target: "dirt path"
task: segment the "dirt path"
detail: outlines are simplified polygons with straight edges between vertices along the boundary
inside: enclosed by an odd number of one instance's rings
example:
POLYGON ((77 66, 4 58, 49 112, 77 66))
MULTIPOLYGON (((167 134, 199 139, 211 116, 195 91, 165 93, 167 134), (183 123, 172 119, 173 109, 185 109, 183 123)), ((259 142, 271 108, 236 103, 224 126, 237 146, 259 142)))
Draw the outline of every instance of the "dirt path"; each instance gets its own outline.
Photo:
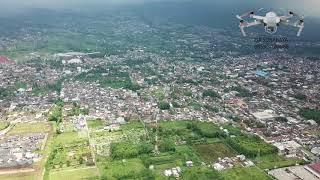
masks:
POLYGON ((36 170, 32 168, 24 168, 22 169, 14 169, 0 170, 0 175, 10 174, 23 173, 29 172, 33 172, 36 170))

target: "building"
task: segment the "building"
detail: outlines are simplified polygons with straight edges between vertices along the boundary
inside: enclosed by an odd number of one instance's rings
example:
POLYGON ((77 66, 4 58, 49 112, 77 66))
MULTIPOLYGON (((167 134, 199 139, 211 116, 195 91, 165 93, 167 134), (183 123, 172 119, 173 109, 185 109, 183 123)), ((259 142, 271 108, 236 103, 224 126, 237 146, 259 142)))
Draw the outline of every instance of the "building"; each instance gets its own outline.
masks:
POLYGON ((320 179, 320 163, 317 163, 313 164, 305 166, 306 171, 307 170, 315 176, 320 179))
POLYGON ((288 141, 284 142, 277 142, 273 144, 273 145, 277 147, 278 151, 279 154, 281 155, 285 155, 291 157, 295 157, 301 152, 302 146, 295 141, 288 141))
POLYGON ((275 118, 278 117, 274 112, 273 110, 266 110, 262 111, 251 113, 258 121, 262 122, 271 121, 275 118))
POLYGON ((8 58, 9 57, 4 56, 0 56, 0 64, 14 64, 16 63, 8 58))

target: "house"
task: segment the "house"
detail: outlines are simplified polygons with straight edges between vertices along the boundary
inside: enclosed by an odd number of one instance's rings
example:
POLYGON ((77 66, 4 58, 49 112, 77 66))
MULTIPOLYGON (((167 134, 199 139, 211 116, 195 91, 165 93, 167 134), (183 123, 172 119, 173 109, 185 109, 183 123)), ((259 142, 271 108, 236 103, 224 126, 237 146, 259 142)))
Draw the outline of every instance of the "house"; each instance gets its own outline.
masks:
POLYGON ((226 168, 224 166, 219 163, 214 163, 213 167, 214 167, 215 170, 220 171, 224 170, 226 168))
POLYGON ((191 161, 186 161, 186 166, 189 167, 193 167, 193 162, 191 161))

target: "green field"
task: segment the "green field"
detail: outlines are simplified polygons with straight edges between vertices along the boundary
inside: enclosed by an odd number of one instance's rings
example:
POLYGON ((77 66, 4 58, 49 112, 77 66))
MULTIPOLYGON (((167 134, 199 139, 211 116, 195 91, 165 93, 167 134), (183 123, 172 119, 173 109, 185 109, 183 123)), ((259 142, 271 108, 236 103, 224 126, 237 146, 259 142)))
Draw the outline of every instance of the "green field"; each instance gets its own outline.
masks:
POLYGON ((7 122, 0 122, 0 131, 6 129, 10 124, 7 122))
POLYGON ((240 153, 246 155, 246 156, 251 158, 253 157, 260 156, 277 153, 277 148, 263 141, 263 140, 256 136, 248 135, 244 135, 242 136, 238 136, 234 138, 228 138, 226 142, 234 149, 240 153))
POLYGON ((261 170, 256 167, 245 168, 241 167, 236 167, 234 168, 220 172, 225 180, 272 180, 272 178, 268 176, 265 172, 261 170))
POLYGON ((126 179, 132 179, 136 177, 146 169, 141 160, 139 159, 128 159, 124 161, 120 160, 110 162, 110 161, 99 162, 98 165, 101 175, 104 179, 121 179, 119 178, 126 179))
POLYGON ((201 157, 205 162, 210 163, 216 161, 220 156, 220 158, 229 157, 233 157, 237 155, 237 153, 235 152, 223 143, 217 143, 213 144, 201 144, 193 146, 193 147, 198 154, 200 154, 201 157))
POLYGON ((272 155, 267 155, 259 157, 258 156, 255 160, 256 165, 262 169, 268 169, 279 168, 284 167, 293 166, 297 163, 300 164, 304 164, 305 162, 303 160, 295 158, 287 158, 283 156, 280 156, 276 154, 270 154, 272 155))
POLYGON ((31 172, 29 173, 20 173, 14 174, 0 175, 0 179, 3 180, 42 180, 41 176, 41 172, 31 172))
POLYGON ((104 120, 98 119, 94 119, 92 120, 88 120, 87 123, 89 128, 93 129, 97 129, 104 128, 102 127, 106 124, 102 121, 104 120))
POLYGON ((7 135, 23 134, 28 133, 38 133, 49 132, 51 130, 51 126, 50 123, 42 122, 36 123, 21 123, 15 124, 13 128, 9 131, 7 135))
POLYGON ((85 141, 87 139, 85 138, 84 138, 80 136, 79 136, 77 132, 64 132, 66 133, 58 134, 55 138, 55 143, 58 144, 67 144, 72 143, 85 141))
POLYGON ((99 173, 97 168, 95 167, 84 167, 86 168, 71 169, 73 168, 57 171, 51 171, 49 176, 49 180, 63 180, 61 179, 70 180, 80 180, 91 179, 89 180, 99 179, 99 173))
MULTIPOLYGON (((122 125, 119 131, 110 132, 106 131, 94 131, 99 129, 100 122, 92 122, 92 128, 90 131, 92 137, 102 142, 111 140, 111 143, 103 147, 106 151, 110 147, 109 155, 98 158, 97 165, 103 179, 166 179, 163 174, 164 170, 179 166, 183 171, 182 175, 183 179, 195 179, 195 177, 202 179, 235 179, 244 180, 249 178, 253 180, 258 179, 266 180, 270 179, 267 174, 256 166, 248 168, 238 167, 217 172, 211 168, 201 166, 202 161, 209 164, 215 161, 220 157, 233 157, 241 153, 236 151, 227 144, 228 137, 221 131, 218 125, 212 123, 195 121, 161 121, 158 126, 158 146, 160 153, 156 155, 149 149, 154 149, 156 131, 156 125, 153 123, 146 125, 146 131, 144 130, 144 126, 139 122, 134 122, 122 125), (186 166, 186 161, 192 160, 195 167, 191 168, 186 166), (149 170, 150 165, 153 165, 154 170, 149 170), (175 143, 185 141, 181 144, 175 143), (147 137, 143 134, 147 132, 147 137)), ((224 128, 228 129, 231 134, 236 135, 236 142, 242 146, 247 145, 250 151, 265 147, 269 150, 273 150, 272 146, 255 137, 248 136, 248 139, 244 139, 248 135, 243 134, 238 128, 230 125, 225 125, 224 128)), ((269 166, 272 159, 264 156, 266 160, 261 159, 259 167, 269 166)), ((280 163, 290 163, 282 159, 273 159, 280 163)))

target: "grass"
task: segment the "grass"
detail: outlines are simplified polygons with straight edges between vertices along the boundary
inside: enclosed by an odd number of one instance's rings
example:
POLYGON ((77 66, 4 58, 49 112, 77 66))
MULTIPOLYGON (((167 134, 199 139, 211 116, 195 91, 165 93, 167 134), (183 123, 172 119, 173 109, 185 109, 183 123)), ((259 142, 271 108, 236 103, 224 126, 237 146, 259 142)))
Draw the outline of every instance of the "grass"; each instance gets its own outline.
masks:
POLYGON ((20 173, 12 174, 0 175, 0 179, 3 180, 41 180, 42 178, 41 179, 41 174, 39 173, 33 172, 29 172, 31 173, 20 173))
POLYGON ((154 91, 153 90, 152 95, 157 98, 158 101, 161 101, 165 99, 165 93, 163 89, 158 89, 154 91))
POLYGON ((170 129, 178 129, 176 130, 182 129, 186 129, 188 122, 189 121, 164 121, 160 123, 163 128, 170 129))
POLYGON ((98 170, 96 167, 85 167, 87 168, 70 169, 55 171, 51 171, 49 176, 49 180, 58 180, 65 179, 70 180, 89 179, 99 179, 99 175, 98 170))
POLYGON ((66 132, 61 134, 60 134, 56 136, 55 141, 56 144, 67 144, 77 142, 85 141, 87 139, 79 137, 77 132, 66 132))
POLYGON ((265 172, 261 170, 256 167, 245 168, 241 167, 234 167, 236 168, 229 169, 221 172, 222 175, 225 180, 272 180, 272 178, 268 176, 265 172))
POLYGON ((28 133, 40 133, 49 132, 51 129, 51 125, 48 123, 42 122, 39 122, 35 123, 19 123, 15 125, 14 126, 8 133, 7 135, 25 134, 28 133))
POLYGON ((249 157, 254 157, 258 155, 264 155, 273 154, 277 152, 277 150, 274 146, 263 141, 263 140, 256 136, 238 136, 234 138, 229 138, 227 141, 228 144, 240 153, 241 153, 249 157))
POLYGON ((122 160, 114 161, 110 162, 110 161, 99 162, 98 165, 101 175, 102 176, 106 178, 104 179, 118 179, 130 176, 141 173, 142 171, 146 169, 141 160, 139 159, 133 158, 135 159, 128 159, 123 162, 122 160))
POLYGON ((91 120, 88 120, 87 123, 89 128, 92 129, 98 129, 103 128, 103 127, 105 123, 100 119, 95 119, 91 120))
POLYGON ((220 158, 227 157, 232 157, 236 155, 236 153, 231 149, 229 147, 222 143, 216 143, 212 144, 202 144, 193 146, 193 147, 195 150, 200 156, 204 161, 209 163, 215 161, 220 157, 220 158))
POLYGON ((0 131, 6 129, 10 124, 7 122, 0 122, 0 131))
POLYGON ((268 155, 262 156, 260 157, 255 159, 257 166, 261 168, 262 169, 269 169, 285 167, 292 166, 296 164, 297 163, 302 164, 306 163, 303 160, 295 158, 287 158, 283 156, 280 156, 276 154, 270 154, 272 155, 268 155))
POLYGON ((133 122, 131 123, 125 124, 121 126, 121 129, 124 130, 139 129, 144 128, 142 124, 143 123, 137 122, 133 122))

